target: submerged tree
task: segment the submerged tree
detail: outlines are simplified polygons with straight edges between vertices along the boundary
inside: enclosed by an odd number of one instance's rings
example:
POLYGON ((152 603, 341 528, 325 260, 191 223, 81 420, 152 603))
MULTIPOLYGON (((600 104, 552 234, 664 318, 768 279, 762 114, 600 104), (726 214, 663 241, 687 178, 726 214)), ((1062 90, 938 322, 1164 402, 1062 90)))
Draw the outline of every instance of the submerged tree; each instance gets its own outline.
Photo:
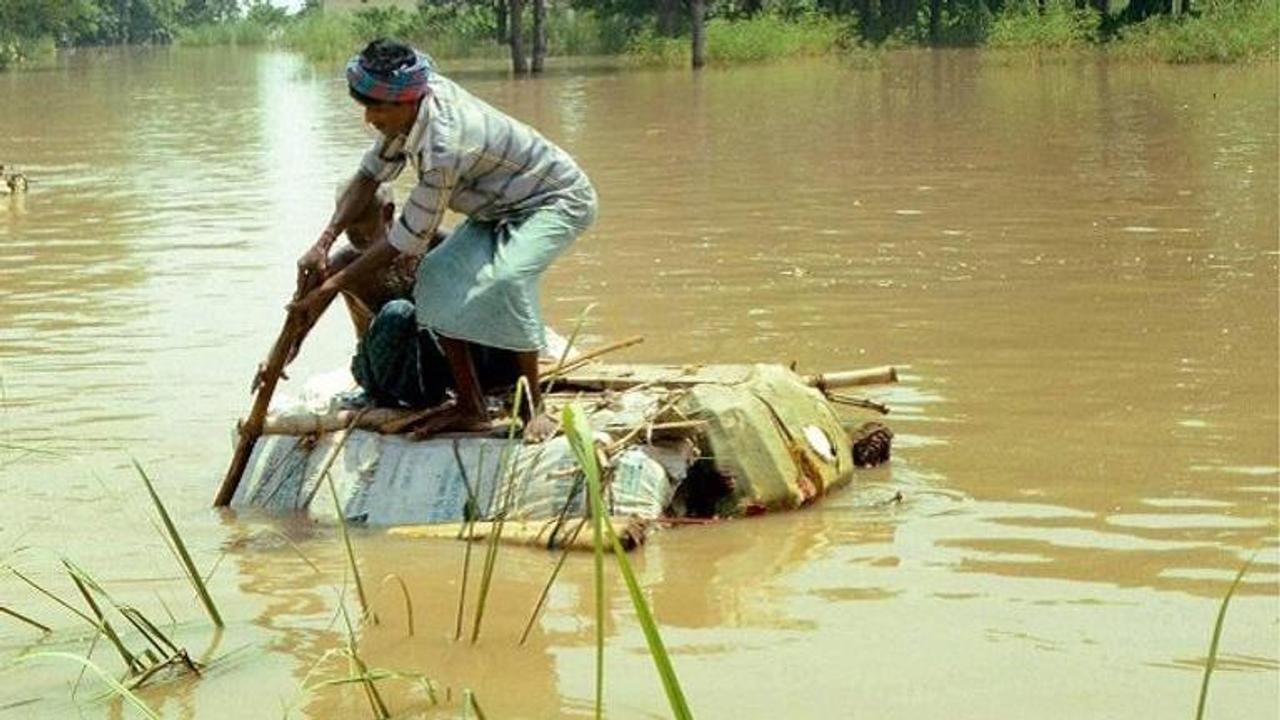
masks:
POLYGON ((522 75, 528 73, 528 65, 524 50, 523 33, 523 18, 524 0, 509 0, 509 25, 511 54, 513 71, 518 75, 522 75))
POLYGON ((703 67, 706 63, 705 13, 706 9, 704 0, 690 0, 690 9, 692 36, 692 68, 697 69, 703 67))
POLYGON ((544 68, 545 59, 547 52, 547 13, 546 0, 533 0, 533 44, 532 65, 531 69, 533 73, 541 73, 544 68))

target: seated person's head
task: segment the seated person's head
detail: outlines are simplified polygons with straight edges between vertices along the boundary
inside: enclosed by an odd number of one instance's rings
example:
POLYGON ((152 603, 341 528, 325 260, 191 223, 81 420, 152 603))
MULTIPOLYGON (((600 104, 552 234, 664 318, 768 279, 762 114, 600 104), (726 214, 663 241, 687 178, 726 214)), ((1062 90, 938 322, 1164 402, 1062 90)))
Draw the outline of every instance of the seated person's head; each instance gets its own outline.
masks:
MULTIPOLYGON (((348 239, 355 248, 364 249, 385 236, 389 225, 393 221, 395 211, 394 194, 389 185, 381 184, 370 202, 347 227, 346 234, 348 239)), ((340 198, 345 189, 345 185, 337 192, 340 198)))

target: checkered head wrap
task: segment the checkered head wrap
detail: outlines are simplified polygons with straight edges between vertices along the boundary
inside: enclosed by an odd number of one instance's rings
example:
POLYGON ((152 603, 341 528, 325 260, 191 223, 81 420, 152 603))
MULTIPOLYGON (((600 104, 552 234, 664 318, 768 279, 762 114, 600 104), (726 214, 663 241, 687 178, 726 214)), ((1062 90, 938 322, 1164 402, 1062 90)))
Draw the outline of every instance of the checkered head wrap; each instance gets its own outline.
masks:
POLYGON ((428 80, 434 68, 430 57, 420 52, 415 52, 416 59, 414 64, 398 68, 389 75, 376 74, 361 64, 361 57, 358 53, 347 64, 346 75, 350 88, 359 95, 379 101, 397 103, 408 103, 417 101, 428 93, 428 80))

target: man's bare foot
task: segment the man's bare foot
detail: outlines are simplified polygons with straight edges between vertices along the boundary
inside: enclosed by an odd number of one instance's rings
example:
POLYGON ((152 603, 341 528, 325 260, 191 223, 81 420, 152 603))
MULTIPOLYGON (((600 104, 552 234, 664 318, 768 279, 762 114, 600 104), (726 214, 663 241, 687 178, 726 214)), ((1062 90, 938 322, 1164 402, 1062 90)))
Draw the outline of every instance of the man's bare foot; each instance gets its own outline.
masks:
POLYGON ((523 434, 524 441, 530 443, 542 442, 554 436, 559 428, 559 423, 550 415, 546 413, 539 413, 526 424, 523 434))
POLYGON ((492 430, 494 424, 486 417, 478 416, 467 413, 456 407, 445 408, 440 412, 429 417, 413 429, 410 435, 414 440, 420 440, 435 435, 447 432, 488 432, 492 430))

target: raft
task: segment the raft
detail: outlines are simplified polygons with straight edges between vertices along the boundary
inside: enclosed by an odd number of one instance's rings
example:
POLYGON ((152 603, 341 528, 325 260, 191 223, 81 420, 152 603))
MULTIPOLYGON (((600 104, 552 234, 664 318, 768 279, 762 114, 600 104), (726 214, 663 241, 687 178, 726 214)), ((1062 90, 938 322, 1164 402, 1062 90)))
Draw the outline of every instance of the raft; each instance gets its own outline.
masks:
MULTIPOLYGON (((834 388, 896 381, 893 367, 805 377, 779 365, 633 365, 592 363, 558 377, 543 398, 548 410, 556 415, 571 402, 587 414, 606 473, 605 498, 613 524, 629 548, 642 543, 654 527, 796 509, 852 483, 856 466, 887 460, 890 432, 883 425, 863 423, 835 403, 851 399, 834 392, 834 388)), ((404 433, 423 413, 399 409, 365 407, 346 376, 317 383, 299 400, 281 399, 272 407, 230 504, 277 514, 303 514, 319 522, 337 522, 339 512, 347 523, 386 528, 400 535, 477 539, 498 531, 505 540, 553 547, 580 544, 591 534, 576 532, 587 512, 584 478, 563 434, 540 443, 524 443, 516 432, 499 429, 490 434, 444 434, 417 441, 404 433)), ((864 399, 852 402, 860 413, 885 409, 864 399)))

